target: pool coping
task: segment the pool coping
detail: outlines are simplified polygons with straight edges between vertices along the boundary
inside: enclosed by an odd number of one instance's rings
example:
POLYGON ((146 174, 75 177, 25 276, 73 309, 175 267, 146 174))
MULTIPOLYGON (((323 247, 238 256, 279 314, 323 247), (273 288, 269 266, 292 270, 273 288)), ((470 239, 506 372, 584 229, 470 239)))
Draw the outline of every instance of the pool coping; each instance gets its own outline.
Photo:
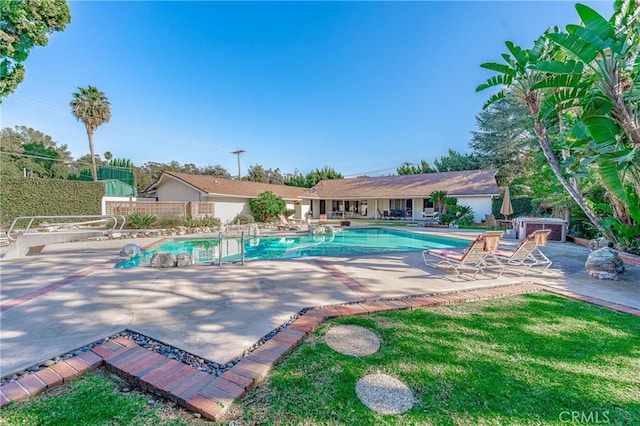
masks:
POLYGON ((14 381, 4 383, 0 387, 0 408, 14 402, 27 400, 49 389, 57 387, 98 368, 102 367, 148 392, 159 395, 210 420, 218 421, 225 415, 231 405, 267 378, 272 369, 298 346, 307 336, 328 319, 393 311, 426 308, 512 296, 543 291, 571 299, 586 302, 619 312, 640 317, 640 310, 540 284, 525 282, 482 288, 390 298, 381 298, 308 308, 285 328, 281 328, 273 337, 246 354, 240 361, 219 376, 207 373, 143 347, 128 338, 119 336, 89 350, 31 374, 26 374, 14 381))

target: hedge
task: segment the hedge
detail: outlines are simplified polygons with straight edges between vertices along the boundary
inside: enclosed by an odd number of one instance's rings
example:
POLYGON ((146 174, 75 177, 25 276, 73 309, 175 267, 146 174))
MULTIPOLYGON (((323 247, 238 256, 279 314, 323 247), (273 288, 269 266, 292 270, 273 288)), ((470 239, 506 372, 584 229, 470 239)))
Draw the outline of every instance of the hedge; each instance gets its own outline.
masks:
MULTIPOLYGON (((535 216, 535 210, 532 205, 532 198, 512 198, 511 201, 513 210, 513 214, 509 216, 513 218, 520 216, 535 216)), ((503 197, 498 198, 493 200, 492 205, 492 214, 497 218, 502 216, 500 209, 502 205, 503 197)))
POLYGON ((88 182, 59 179, 27 178, 13 178, 3 177, 0 183, 0 224, 5 228, 18 216, 74 215, 101 215, 101 202, 104 195, 104 184, 100 182, 88 182))

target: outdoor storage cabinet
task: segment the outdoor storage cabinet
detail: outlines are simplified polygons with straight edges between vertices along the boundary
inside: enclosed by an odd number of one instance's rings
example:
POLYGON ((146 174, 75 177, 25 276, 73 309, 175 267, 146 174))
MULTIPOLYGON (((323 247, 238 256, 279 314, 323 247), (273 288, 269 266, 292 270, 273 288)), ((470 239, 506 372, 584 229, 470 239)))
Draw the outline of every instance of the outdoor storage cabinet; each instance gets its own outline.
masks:
POLYGON ((537 230, 542 229, 552 229, 549 238, 551 240, 566 242, 566 232, 568 224, 564 219, 556 218, 519 217, 514 220, 514 227, 515 227, 518 239, 522 239, 537 230))

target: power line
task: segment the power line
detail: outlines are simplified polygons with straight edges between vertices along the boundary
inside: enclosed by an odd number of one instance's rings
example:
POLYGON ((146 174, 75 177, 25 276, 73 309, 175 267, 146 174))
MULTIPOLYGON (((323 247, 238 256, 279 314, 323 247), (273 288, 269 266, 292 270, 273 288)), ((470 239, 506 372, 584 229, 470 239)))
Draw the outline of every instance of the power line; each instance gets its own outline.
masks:
MULTIPOLYGON (((58 158, 54 158, 50 157, 27 154, 18 153, 6 151, 0 151, 0 155, 6 155, 22 157, 40 159, 51 161, 61 162, 67 165, 85 165, 89 166, 92 164, 89 162, 85 162, 73 160, 68 161, 58 158)), ((116 169, 131 170, 131 169, 127 167, 117 166, 112 166, 107 164, 102 166, 116 169)))
MULTIPOLYGON (((110 120, 110 124, 114 124, 118 127, 124 127, 142 134, 158 137, 158 136, 171 138, 173 142, 186 146, 202 149, 206 149, 216 151, 221 151, 226 148, 222 145, 217 145, 213 146, 196 140, 186 138, 166 131, 143 127, 138 126, 134 124, 119 120, 110 120)), ((39 99, 17 94, 11 96, 17 98, 24 102, 51 110, 54 110, 60 112, 70 112, 70 108, 39 99)))

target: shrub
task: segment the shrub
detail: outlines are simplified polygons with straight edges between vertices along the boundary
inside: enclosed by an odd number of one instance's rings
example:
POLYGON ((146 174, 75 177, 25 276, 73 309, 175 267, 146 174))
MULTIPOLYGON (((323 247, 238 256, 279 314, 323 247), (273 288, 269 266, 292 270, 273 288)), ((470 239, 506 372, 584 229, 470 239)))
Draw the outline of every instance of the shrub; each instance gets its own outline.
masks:
POLYGON ((473 209, 469 206, 463 205, 455 206, 455 211, 457 219, 454 221, 460 225, 470 225, 474 223, 475 213, 474 215, 473 209))
POLYGON ((218 218, 214 217, 207 215, 203 217, 197 218, 187 217, 184 222, 185 226, 193 228, 200 227, 218 227, 222 221, 218 218))
POLYGON ((285 209, 284 213, 283 213, 286 218, 289 218, 295 214, 295 209, 285 209))
POLYGON ((178 226, 181 226, 184 222, 182 218, 175 216, 168 215, 164 215, 159 217, 157 224, 160 228, 174 228, 178 226))
POLYGON ((248 224, 253 223, 255 222, 255 218, 252 215, 243 213, 240 213, 235 216, 231 222, 231 223, 236 224, 244 225, 248 224))
POLYGON ((266 222, 271 220, 285 211, 286 205, 285 201, 281 197, 277 196, 270 191, 266 191, 258 195, 258 197, 250 200, 250 208, 252 214, 258 222, 266 222))
POLYGON ((446 212, 448 213, 443 213, 439 215, 438 216, 438 220, 440 224, 447 225, 452 222, 455 218, 455 215, 450 213, 451 212, 446 212))
POLYGON ((132 213, 134 214, 129 215, 127 219, 127 223, 134 229, 146 229, 151 227, 155 224, 157 220, 156 216, 152 215, 136 213, 132 213))

